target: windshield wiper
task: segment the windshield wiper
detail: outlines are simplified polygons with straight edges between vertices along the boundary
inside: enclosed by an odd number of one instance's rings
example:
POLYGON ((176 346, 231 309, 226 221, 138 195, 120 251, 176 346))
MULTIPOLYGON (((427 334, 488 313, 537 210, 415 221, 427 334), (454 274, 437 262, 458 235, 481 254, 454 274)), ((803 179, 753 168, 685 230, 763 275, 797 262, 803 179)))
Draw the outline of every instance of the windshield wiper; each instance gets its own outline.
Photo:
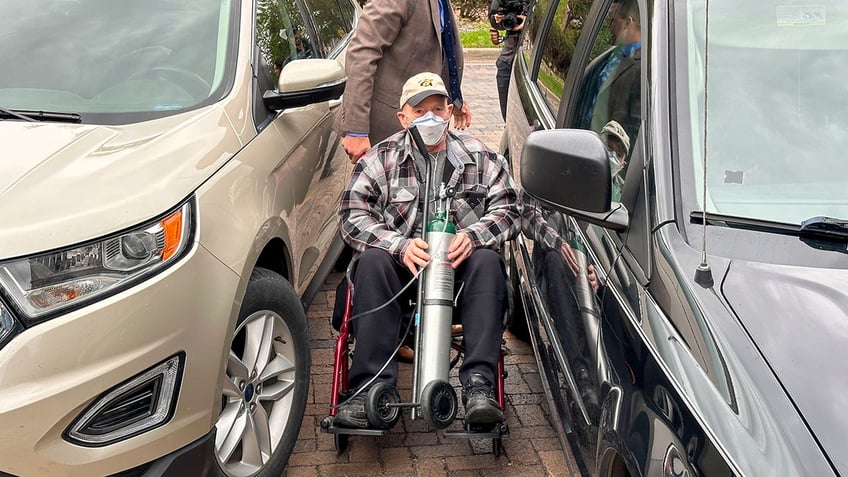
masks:
POLYGON ((840 240, 848 242, 848 220, 822 216, 817 216, 805 220, 801 223, 800 230, 800 235, 814 237, 840 240))
POLYGON ((15 118, 31 122, 44 121, 67 122, 77 123, 81 122, 81 115, 77 113, 58 112, 46 111, 18 110, 13 110, 0 107, 0 118, 15 118))
MULTIPOLYGON (((848 220, 822 216, 817 216, 803 221, 800 226, 791 224, 744 217, 740 217, 713 213, 706 213, 706 219, 707 225, 714 225, 801 237, 803 239, 813 239, 844 242, 848 242, 848 220)), ((703 211, 692 211, 690 215, 690 222, 694 224, 703 224, 703 211)))
MULTIPOLYGON (((706 225, 716 225, 772 233, 797 236, 799 235, 799 227, 796 225, 751 218, 726 215, 706 212, 706 225)), ((694 224, 703 224, 704 212, 700 211, 692 211, 690 214, 690 222, 694 224)))

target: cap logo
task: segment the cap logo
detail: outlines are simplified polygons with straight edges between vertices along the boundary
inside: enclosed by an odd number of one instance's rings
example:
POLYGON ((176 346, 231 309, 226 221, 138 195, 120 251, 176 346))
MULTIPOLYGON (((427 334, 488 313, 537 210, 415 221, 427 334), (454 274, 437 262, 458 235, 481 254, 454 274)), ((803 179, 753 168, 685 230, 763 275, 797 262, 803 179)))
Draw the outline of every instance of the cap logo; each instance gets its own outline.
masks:
POLYGON ((433 86, 433 82, 432 78, 425 78, 418 84, 422 87, 429 87, 433 86))

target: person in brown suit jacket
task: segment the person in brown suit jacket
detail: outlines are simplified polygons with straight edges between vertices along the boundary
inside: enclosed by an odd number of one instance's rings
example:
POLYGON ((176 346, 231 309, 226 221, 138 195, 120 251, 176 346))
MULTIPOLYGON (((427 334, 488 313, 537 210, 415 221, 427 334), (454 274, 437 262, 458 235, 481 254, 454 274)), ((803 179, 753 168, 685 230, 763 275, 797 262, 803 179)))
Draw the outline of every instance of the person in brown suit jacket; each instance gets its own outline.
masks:
MULTIPOLYGON (((363 8, 356 31, 347 50, 345 61, 347 80, 341 112, 336 118, 335 129, 343 138, 342 145, 353 163, 371 147, 399 130, 397 99, 406 80, 415 74, 427 71, 438 72, 446 85, 450 85, 448 59, 443 46, 443 38, 453 38, 453 58, 456 63, 456 88, 458 92, 463 70, 463 58, 457 23, 448 0, 369 0, 363 8), (450 32, 443 32, 443 25, 448 25, 450 32)), ((470 125, 471 114, 468 105, 460 98, 450 98, 454 105, 453 123, 456 128, 463 129, 470 125)))

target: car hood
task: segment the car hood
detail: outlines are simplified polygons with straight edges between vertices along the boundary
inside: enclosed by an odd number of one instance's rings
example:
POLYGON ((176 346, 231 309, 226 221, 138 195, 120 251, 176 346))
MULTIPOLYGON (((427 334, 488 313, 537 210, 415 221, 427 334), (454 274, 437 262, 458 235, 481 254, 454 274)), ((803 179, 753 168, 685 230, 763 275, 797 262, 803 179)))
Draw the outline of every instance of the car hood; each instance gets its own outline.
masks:
POLYGON ((239 149, 240 143, 221 106, 211 107, 132 125, 108 126, 0 121, 3 157, 0 166, 0 259, 40 252, 97 238, 135 225, 166 212, 188 196, 239 149))
POLYGON ((848 270, 842 269, 810 268, 739 261, 733 261, 722 287, 723 294, 738 316, 839 473, 848 475, 848 453, 844 453, 844 439, 848 432, 848 415, 845 411, 841 396, 848 396, 848 373, 844 370, 848 359, 848 270))

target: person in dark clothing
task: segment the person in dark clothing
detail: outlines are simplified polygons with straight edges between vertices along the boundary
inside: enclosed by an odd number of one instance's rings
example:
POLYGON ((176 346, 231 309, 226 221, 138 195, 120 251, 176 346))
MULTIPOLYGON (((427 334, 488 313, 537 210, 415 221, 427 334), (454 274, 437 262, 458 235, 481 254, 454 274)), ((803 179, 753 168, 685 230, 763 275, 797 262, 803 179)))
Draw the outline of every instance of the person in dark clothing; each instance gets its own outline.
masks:
POLYGON ((496 62, 497 71, 496 80, 501 111, 504 119, 506 118, 506 111, 509 86, 512 67, 520 39, 520 35, 525 23, 529 0, 492 0, 489 12, 489 21, 494 30, 507 32, 503 38, 501 52, 496 62))

